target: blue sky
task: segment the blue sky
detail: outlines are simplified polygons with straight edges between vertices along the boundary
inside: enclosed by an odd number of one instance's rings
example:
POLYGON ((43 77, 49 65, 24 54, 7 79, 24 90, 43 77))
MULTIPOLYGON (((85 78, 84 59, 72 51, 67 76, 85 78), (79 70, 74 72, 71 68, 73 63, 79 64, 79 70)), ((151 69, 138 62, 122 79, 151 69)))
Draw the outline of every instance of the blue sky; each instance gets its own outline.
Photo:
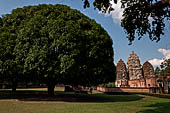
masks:
POLYGON ((116 65, 119 60, 119 59, 123 59, 126 64, 128 59, 129 54, 133 51, 138 55, 141 61, 141 64, 148 60, 155 66, 155 65, 159 65, 162 60, 162 58, 170 58, 170 23, 166 21, 167 25, 166 23, 167 26, 165 30, 165 35, 161 37, 163 38, 158 43, 154 42, 151 41, 147 36, 142 38, 139 42, 136 38, 132 45, 128 45, 128 41, 125 34, 124 30, 120 25, 121 11, 118 7, 119 5, 116 6, 116 10, 112 13, 109 15, 105 15, 96 10, 91 6, 90 8, 86 9, 83 8, 83 4, 82 0, 0 0, 0 17, 4 14, 10 13, 13 9, 20 7, 21 8, 24 6, 32 5, 45 4, 64 4, 70 6, 71 8, 79 10, 84 14, 92 19, 94 19, 97 23, 101 24, 108 33, 112 39, 113 40, 114 56, 114 62, 116 65))

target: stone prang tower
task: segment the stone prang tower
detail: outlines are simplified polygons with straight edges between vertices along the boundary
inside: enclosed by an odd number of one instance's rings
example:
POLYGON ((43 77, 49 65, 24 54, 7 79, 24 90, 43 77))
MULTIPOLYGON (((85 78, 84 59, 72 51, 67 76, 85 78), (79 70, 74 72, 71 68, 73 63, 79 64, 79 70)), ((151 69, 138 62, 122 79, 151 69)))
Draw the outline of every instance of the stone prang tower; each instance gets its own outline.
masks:
POLYGON ((117 71, 116 76, 117 78, 115 79, 120 80, 128 80, 128 78, 126 66, 122 59, 121 58, 117 64, 116 73, 117 71))
POLYGON ((142 73, 142 71, 140 61, 138 56, 132 51, 132 52, 128 58, 128 64, 127 62, 128 66, 129 80, 134 80, 138 79, 143 78, 142 73))
POLYGON ((143 72, 144 78, 147 78, 154 77, 154 69, 152 65, 147 61, 143 64, 142 70, 143 68, 143 72))
POLYGON ((127 87, 128 85, 128 79, 129 79, 127 71, 126 65, 122 59, 121 58, 117 64, 116 73, 116 86, 121 87, 127 87))

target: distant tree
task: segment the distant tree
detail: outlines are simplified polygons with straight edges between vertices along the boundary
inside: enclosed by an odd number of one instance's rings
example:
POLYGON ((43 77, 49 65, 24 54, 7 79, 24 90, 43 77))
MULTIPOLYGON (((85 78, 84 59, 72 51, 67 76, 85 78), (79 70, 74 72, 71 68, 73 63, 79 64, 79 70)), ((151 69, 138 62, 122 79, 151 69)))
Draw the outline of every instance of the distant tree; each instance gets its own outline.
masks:
MULTIPOLYGON (((3 36, 3 39, 7 41, 8 45, 3 47, 9 47, 14 46, 11 51, 13 52, 11 54, 15 56, 12 61, 16 61, 15 62, 14 67, 17 65, 16 69, 21 70, 24 75, 32 76, 38 78, 48 85, 48 91, 49 95, 54 95, 54 88, 57 83, 61 83, 75 85, 97 85, 97 84, 109 82, 114 80, 115 73, 113 61, 113 54, 112 41, 110 37, 107 33, 99 24, 80 13, 79 11, 71 9, 69 7, 62 5, 41 5, 37 6, 29 6, 22 8, 18 8, 12 11, 12 13, 5 15, 2 19, 2 28, 3 32, 8 32, 10 36, 14 34, 15 38, 11 42, 12 44, 8 43, 7 36, 3 36), (11 30, 10 28, 15 28, 11 30)), ((11 62, 8 64, 10 65, 13 63, 11 62)), ((1 32, 0 35, 4 35, 1 32)), ((3 54, 5 50, 1 52, 3 54)), ((5 60, 1 62, 4 63, 5 60)))
POLYGON ((166 59, 161 63, 160 67, 161 65, 161 75, 165 76, 170 75, 170 59, 166 59))
POLYGON ((160 73, 161 71, 159 67, 156 67, 154 72, 156 77, 159 77, 160 75, 160 73))
MULTIPOLYGON (((123 14, 123 18, 121 22, 121 26, 124 28, 127 35, 127 37, 131 44, 132 42, 138 34, 138 39, 140 39, 144 36, 142 35, 148 34, 150 39, 152 40, 156 40, 157 43, 160 39, 161 35, 164 35, 164 29, 166 24, 165 22, 166 18, 168 21, 170 18, 169 7, 170 9, 170 0, 120 0, 121 4, 122 2, 123 14)), ((111 1, 114 1, 114 3, 117 3, 118 0, 93 0, 93 3, 94 7, 105 13, 107 12, 114 11, 114 7, 112 7, 111 1)), ((84 2, 84 8, 90 7, 90 3, 89 0, 83 0, 84 2)))
POLYGON ((2 18, 0 16, 0 25, 2 28, 2 18))

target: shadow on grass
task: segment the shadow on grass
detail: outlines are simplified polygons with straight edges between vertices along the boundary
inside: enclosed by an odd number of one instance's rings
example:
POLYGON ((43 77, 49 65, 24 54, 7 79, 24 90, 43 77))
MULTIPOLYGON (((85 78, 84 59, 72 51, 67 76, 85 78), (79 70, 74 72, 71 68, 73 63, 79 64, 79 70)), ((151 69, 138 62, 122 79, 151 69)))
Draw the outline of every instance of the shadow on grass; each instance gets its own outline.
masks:
POLYGON ((158 103, 147 106, 144 107, 151 107, 154 109, 152 109, 143 110, 136 113, 170 113, 170 102, 166 102, 162 103, 158 103))
POLYGON ((121 102, 134 101, 142 99, 143 97, 133 94, 121 94, 109 95, 100 93, 96 94, 79 94, 71 92, 67 92, 57 91, 55 92, 55 96, 49 97, 47 93, 47 91, 28 91, 24 90, 26 91, 18 91, 15 93, 10 92, 12 91, 0 91, 0 100, 3 99, 17 99, 21 101, 56 101, 73 102, 121 102))

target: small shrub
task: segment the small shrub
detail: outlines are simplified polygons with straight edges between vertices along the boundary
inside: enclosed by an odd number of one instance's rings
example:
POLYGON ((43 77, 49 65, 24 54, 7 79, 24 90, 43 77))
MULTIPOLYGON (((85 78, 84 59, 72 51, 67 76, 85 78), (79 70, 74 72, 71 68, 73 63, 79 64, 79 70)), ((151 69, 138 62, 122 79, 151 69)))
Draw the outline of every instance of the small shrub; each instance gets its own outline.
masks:
POLYGON ((101 84, 98 86, 103 87, 107 87, 108 88, 115 87, 115 82, 110 82, 106 84, 101 84))

